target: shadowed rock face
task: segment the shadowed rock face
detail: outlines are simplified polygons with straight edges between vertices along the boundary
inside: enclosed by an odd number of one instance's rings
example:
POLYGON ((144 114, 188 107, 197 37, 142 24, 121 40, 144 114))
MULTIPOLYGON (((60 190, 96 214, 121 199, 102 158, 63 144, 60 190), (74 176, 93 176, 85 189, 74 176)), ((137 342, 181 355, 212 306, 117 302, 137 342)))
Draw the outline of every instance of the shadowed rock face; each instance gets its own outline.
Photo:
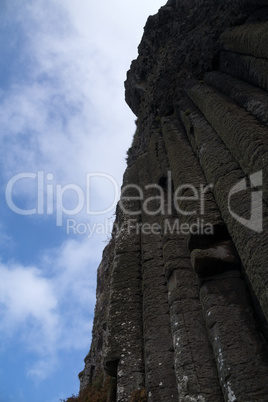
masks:
POLYGON ((155 16, 149 17, 139 49, 139 56, 132 64, 126 80, 126 101, 137 116, 137 128, 128 156, 128 166, 124 176, 122 197, 117 209, 112 239, 104 251, 102 261, 98 269, 97 296, 91 349, 85 360, 85 368, 80 375, 82 391, 101 371, 115 378, 116 392, 110 392, 106 400, 119 402, 145 400, 157 402, 184 401, 268 401, 268 329, 268 273, 268 195, 267 186, 268 170, 268 94, 268 0, 253 1, 169 0, 155 16))

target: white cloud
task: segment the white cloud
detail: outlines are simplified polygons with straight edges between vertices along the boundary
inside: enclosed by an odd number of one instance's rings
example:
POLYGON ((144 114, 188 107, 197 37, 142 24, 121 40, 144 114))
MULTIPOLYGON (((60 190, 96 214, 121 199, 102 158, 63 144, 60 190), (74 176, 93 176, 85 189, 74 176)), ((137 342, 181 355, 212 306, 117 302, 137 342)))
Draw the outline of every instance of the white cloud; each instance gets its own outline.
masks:
POLYGON ((57 310, 57 299, 54 293, 52 281, 43 277, 41 271, 33 267, 25 267, 12 263, 8 265, 0 264, 0 311, 2 324, 1 328, 2 340, 8 341, 10 338, 19 337, 24 345, 31 350, 39 354, 48 353, 55 342, 57 337, 59 318, 57 310))
MULTIPOLYGON (((131 133, 126 131, 132 126, 129 122, 130 113, 123 101, 123 82, 126 69, 122 59, 125 50, 121 40, 116 47, 106 43, 108 38, 112 43, 114 34, 105 32, 105 20, 103 28, 106 40, 100 38, 96 35, 97 43, 92 46, 87 35, 82 35, 79 31, 79 26, 74 27, 71 23, 61 22, 68 20, 64 12, 65 19, 61 19, 57 13, 58 5, 53 5, 48 2, 49 7, 44 7, 43 2, 29 3, 16 13, 21 12, 20 20, 29 36, 25 51, 34 56, 30 60, 28 68, 32 70, 31 81, 17 83, 7 95, 1 109, 2 132, 9 144, 12 154, 7 155, 8 167, 11 171, 25 168, 32 169, 37 166, 50 167, 63 177, 75 178, 79 181, 82 172, 89 170, 110 169, 118 175, 118 166, 123 167, 123 160, 116 156, 130 143, 131 133), (110 151, 116 137, 118 141, 117 147, 113 149, 113 158, 110 151), (55 7, 57 17, 51 18, 51 10, 55 7), (12 167, 12 155, 16 157, 16 163, 12 167)), ((92 11, 88 9, 88 16, 92 16, 92 11)), ((77 5, 73 11, 81 9, 77 5)))
POLYGON ((27 267, 25 268, 19 265, 12 265, 9 269, 5 266, 1 264, 0 269, 0 294, 1 304, 9 308, 10 317, 14 317, 16 321, 25 321, 28 316, 41 319, 44 323, 45 326, 51 327, 55 321, 53 312, 57 306, 57 303, 52 291, 52 287, 49 280, 42 278, 40 271, 33 267, 27 267))
POLYGON ((79 242, 74 240, 68 240, 60 249, 50 250, 43 254, 38 267, 29 267, 12 263, 0 265, 0 301, 1 331, 2 346, 11 339, 16 338, 23 346, 36 356, 36 362, 33 367, 29 368, 29 375, 43 379, 50 375, 56 367, 58 362, 58 354, 63 350, 80 350, 89 347, 92 322, 90 315, 94 309, 95 301, 95 285, 97 261, 96 251, 88 241, 79 242))
POLYGON ((13 18, 18 20, 27 36, 25 47, 25 57, 28 56, 27 67, 31 72, 31 80, 17 82, 2 102, 1 115, 2 132, 9 144, 11 153, 5 158, 9 171, 25 168, 32 169, 36 167, 51 168, 62 177, 79 180, 82 172, 95 170, 110 171, 120 179, 124 163, 122 156, 130 143, 134 125, 131 121, 131 114, 124 102, 124 93, 123 82, 131 61, 137 55, 133 52, 142 33, 141 25, 137 31, 137 23, 151 6, 144 4, 140 7, 116 1, 111 3, 107 0, 101 6, 81 0, 77 2, 69 1, 64 6, 58 1, 41 1, 36 2, 27 1, 19 7, 13 5, 13 18), (135 46, 129 46, 132 41, 135 46))
MULTIPOLYGON (((147 12, 143 7, 148 7, 148 15, 151 4, 142 4, 141 8, 118 1, 111 3, 106 0, 101 6, 82 0, 77 2, 67 1, 64 6, 58 1, 27 1, 19 7, 13 2, 9 3, 10 11, 26 36, 24 56, 27 69, 31 72, 30 79, 16 81, 7 93, 3 93, 0 111, 0 130, 5 151, 1 154, 2 172, 6 183, 15 173, 44 171, 54 173, 56 183, 62 185, 72 183, 84 187, 86 172, 104 172, 112 175, 120 186, 125 165, 124 157, 134 131, 134 117, 125 103, 123 82, 131 61, 136 56, 135 47, 129 45, 133 41, 137 46, 142 32, 142 24, 137 31, 137 23, 147 12)), ((95 183, 93 190, 95 200, 104 200, 113 197, 113 190, 105 183, 95 183)), ((30 205, 36 194, 24 181, 20 195, 26 195, 30 205)))

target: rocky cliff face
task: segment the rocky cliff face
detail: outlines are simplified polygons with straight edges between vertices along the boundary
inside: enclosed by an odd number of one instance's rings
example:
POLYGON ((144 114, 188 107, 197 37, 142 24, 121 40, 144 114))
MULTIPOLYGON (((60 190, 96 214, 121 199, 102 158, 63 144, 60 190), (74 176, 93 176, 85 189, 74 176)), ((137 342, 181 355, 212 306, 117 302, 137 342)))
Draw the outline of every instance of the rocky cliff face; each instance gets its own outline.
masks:
POLYGON ((268 332, 267 328, 268 310, 267 274, 268 252, 268 194, 267 190, 268 134, 268 0, 251 1, 239 0, 169 0, 156 16, 149 17, 139 49, 139 56, 132 64, 126 80, 126 101, 137 116, 137 129, 128 156, 128 167, 124 176, 121 199, 118 205, 112 238, 105 250, 98 271, 97 298, 91 349, 85 360, 85 369, 80 375, 82 390, 102 372, 115 379, 106 400, 119 402, 145 400, 157 402, 184 401, 268 401, 268 332))

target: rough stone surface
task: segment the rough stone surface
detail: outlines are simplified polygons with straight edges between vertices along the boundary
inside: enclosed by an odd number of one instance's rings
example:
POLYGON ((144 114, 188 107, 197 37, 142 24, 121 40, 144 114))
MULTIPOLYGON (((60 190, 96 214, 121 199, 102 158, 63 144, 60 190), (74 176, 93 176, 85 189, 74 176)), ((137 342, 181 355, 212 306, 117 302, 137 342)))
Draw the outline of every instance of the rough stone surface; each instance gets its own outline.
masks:
POLYGON ((266 92, 247 83, 243 81, 237 79, 226 74, 216 71, 205 74, 205 82, 211 86, 217 89, 217 90, 235 101, 238 105, 246 110, 256 118, 257 120, 266 125, 268 125, 268 103, 267 96, 266 92))
POLYGON ((189 223, 194 224, 199 219, 203 219, 205 223, 210 223, 213 227, 213 236, 191 233, 189 236, 189 241, 191 248, 196 247, 203 246, 205 241, 211 243, 216 236, 221 237, 225 237, 225 226, 222 220, 212 193, 204 176, 203 172, 190 144, 187 139, 185 132, 181 123, 171 118, 164 118, 162 121, 162 131, 164 140, 166 147, 173 179, 174 188, 183 190, 178 192, 178 199, 174 197, 174 203, 176 200, 176 209, 181 218, 181 222, 187 221, 189 223), (196 196, 193 191, 192 186, 199 192, 196 196))
POLYGON ((137 116, 137 129, 128 153, 128 166, 124 175, 121 199, 116 210, 116 217, 110 242, 104 250, 103 259, 98 269, 97 294, 91 349, 85 360, 85 369, 79 374, 82 391, 101 372, 114 378, 116 396, 110 393, 107 402, 126 402, 141 394, 151 402, 189 401, 234 402, 264 402, 268 400, 268 291, 267 263, 268 259, 268 113, 268 54, 267 50, 268 26, 268 0, 169 0, 155 16, 149 17, 139 49, 139 56, 132 64, 126 80, 126 101, 137 116))
POLYGON ((255 321, 253 312, 249 305, 248 295, 243 281, 237 278, 210 281, 204 284, 201 290, 201 300, 203 307, 204 315, 217 364, 220 381, 225 399, 228 401, 264 401, 268 394, 268 386, 266 376, 268 364, 267 344, 259 332, 255 321))
POLYGON ((248 55, 244 55, 232 52, 222 51, 220 58, 220 71, 235 77, 241 79, 258 87, 267 91, 268 89, 268 77, 267 79, 268 59, 257 58, 248 55))
POLYGON ((250 23, 239 26, 226 31, 221 35, 221 39, 224 49, 229 51, 241 53, 241 54, 254 56, 258 58, 268 58, 268 51, 267 47, 268 37, 268 22, 259 22, 254 24, 250 23))
POLYGON ((174 356, 174 362, 177 381, 179 400, 182 401, 190 400, 197 401, 222 401, 222 397, 217 377, 216 366, 208 339, 207 334, 202 315, 202 309, 199 300, 199 285, 198 280, 192 268, 190 260, 190 254, 184 237, 177 234, 163 236, 163 243, 164 241, 163 254, 166 271, 168 278, 168 296, 171 315, 171 329, 173 338, 174 356))
MULTIPOLYGON (((167 281, 166 281, 163 257, 162 242, 162 236, 160 230, 157 234, 144 232, 141 239, 142 259, 143 281, 143 317, 145 366, 146 380, 145 384, 147 391, 149 388, 148 401, 154 401, 177 400, 176 378, 174 368, 173 349, 170 322, 170 315, 168 303, 167 281)), ((143 187, 155 181, 157 177, 153 177, 157 172, 150 163, 151 159, 145 154, 138 159, 140 185, 143 187)), ((142 221, 144 225, 150 225, 161 224, 161 216, 152 217, 143 212, 142 217, 142 221)), ((153 153, 153 159, 157 159, 157 156, 161 157, 161 154, 157 154, 153 153)), ((155 200, 154 204, 158 204, 155 200)))
POLYGON ((231 100, 218 93, 213 89, 203 84, 195 84, 188 92, 191 98, 205 117, 221 138, 243 170, 247 174, 253 173, 261 170, 268 175, 267 167, 268 157, 268 128, 260 125, 258 121, 251 116, 243 109, 239 107, 231 100))

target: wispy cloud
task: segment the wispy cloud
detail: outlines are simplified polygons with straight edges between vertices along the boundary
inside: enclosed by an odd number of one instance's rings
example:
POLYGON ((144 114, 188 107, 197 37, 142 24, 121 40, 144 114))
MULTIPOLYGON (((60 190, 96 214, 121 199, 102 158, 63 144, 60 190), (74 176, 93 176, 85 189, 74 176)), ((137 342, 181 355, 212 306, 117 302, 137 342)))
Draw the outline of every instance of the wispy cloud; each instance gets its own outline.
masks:
MULTIPOLYGON (((20 265, 0 265, 0 310, 2 326, 1 327, 1 345, 4 349, 6 343, 16 339, 20 342, 23 347, 34 353, 41 359, 45 355, 54 358, 54 351, 55 345, 58 335, 59 322, 60 318, 58 312, 58 301, 54 292, 51 280, 44 278, 40 270, 34 267, 24 267, 20 265)), ((46 373, 39 371, 39 376, 43 379, 46 373)))
POLYGON ((4 315, 4 327, 13 325, 17 325, 21 322, 25 322, 29 317, 38 318, 43 324, 43 326, 49 330, 54 327, 57 319, 54 312, 57 306, 57 302, 52 291, 52 285, 49 279, 42 278, 40 271, 33 267, 24 267, 12 264, 9 266, 0 265, 0 272, 1 277, 0 284, 0 296, 2 305, 10 312, 4 315))
MULTIPOLYGON (((130 142, 131 134, 130 113, 123 101, 123 83, 126 67, 118 61, 125 50, 125 39, 118 40, 116 31, 107 32, 106 20, 99 19, 99 28, 94 32, 92 28, 82 34, 75 16, 68 18, 68 11, 63 11, 56 2, 46 2, 46 8, 42 2, 28 2, 14 10, 15 18, 27 34, 27 39, 24 44, 23 55, 31 55, 27 61, 27 68, 31 70, 31 78, 14 83, 7 93, 3 93, 0 115, 1 121, 1 132, 5 142, 11 153, 4 155, 3 168, 10 173, 23 169, 32 169, 36 168, 53 169, 62 179, 80 182, 85 171, 109 171, 118 178, 124 164, 122 155, 130 142), (117 146, 114 148, 114 138, 117 138, 117 146), (91 44, 90 36, 95 38, 91 44)), ((94 19, 95 25, 98 18, 89 7, 88 12, 89 20, 94 19)), ((69 5, 74 14, 79 7, 74 8, 69 5)))
POLYGON ((49 250, 42 255, 38 267, 32 267, 11 263, 0 265, 0 299, 1 331, 2 346, 11 339, 17 339, 26 348, 37 356, 35 365, 29 369, 29 374, 43 379, 57 367, 59 352, 72 349, 82 349, 87 348, 91 331, 92 318, 89 314, 88 306, 95 306, 95 281, 97 260, 96 251, 88 241, 69 240, 59 249, 49 250))
MULTIPOLYGON (((67 0, 63 3, 58 0, 27 0, 20 2, 14 0, 4 1, 1 19, 1 26, 6 38, 6 76, 2 81, 0 92, 1 190, 5 188, 7 181, 16 173, 41 171, 54 174, 55 182, 61 185, 74 183, 84 188, 86 172, 104 172, 114 177, 119 185, 125 165, 124 157, 134 131, 134 117, 124 102, 124 91, 123 82, 132 59, 136 57, 136 48, 142 34, 142 26, 154 3, 155 11, 163 2, 159 0, 129 3, 119 0, 96 3, 85 0, 67 0)), ((59 247, 43 251, 29 250, 39 256, 38 262, 31 265, 16 260, 16 256, 12 255, 0 264, 0 292, 1 340, 3 349, 10 341, 17 342, 34 357, 34 363, 28 366, 28 376, 43 380, 56 371, 61 351, 88 349, 90 340, 92 317, 95 301, 96 270, 101 254, 103 236, 92 236, 90 240, 83 236, 78 236, 74 239, 68 238, 59 247)), ((107 182, 95 182, 91 184, 95 206, 102 205, 102 200, 107 200, 113 191, 107 182)), ((20 197, 32 205, 32 201, 37 195, 32 185, 24 183, 18 189, 20 197)), ((2 234, 0 244, 12 244, 12 234, 2 234)), ((41 232, 43 215, 38 222, 41 232)), ((98 218, 90 218, 93 223, 98 218)), ((79 220, 87 218, 82 215, 79 220)))

